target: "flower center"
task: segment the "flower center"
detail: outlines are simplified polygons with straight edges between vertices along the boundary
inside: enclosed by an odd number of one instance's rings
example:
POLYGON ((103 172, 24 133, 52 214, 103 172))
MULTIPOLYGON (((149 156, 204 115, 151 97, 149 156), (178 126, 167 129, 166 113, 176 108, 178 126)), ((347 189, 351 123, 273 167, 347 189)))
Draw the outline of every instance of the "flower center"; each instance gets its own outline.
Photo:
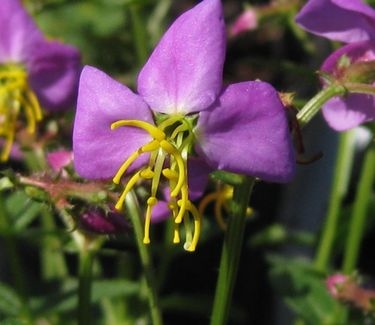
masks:
POLYGON ((0 65, 0 137, 4 138, 5 142, 0 153, 0 161, 4 161, 8 160, 9 156, 14 140, 18 122, 20 117, 20 114, 23 113, 23 118, 25 119, 27 131, 32 134, 35 133, 36 127, 36 123, 42 119, 42 114, 37 97, 28 85, 26 72, 23 67, 15 64, 9 64, 7 65, 0 65))
POLYGON ((174 221, 174 228, 173 243, 180 243, 179 225, 183 223, 185 227, 185 241, 184 248, 189 251, 194 251, 199 238, 201 219, 200 214, 195 206, 189 199, 187 168, 187 160, 189 152, 191 151, 194 140, 193 129, 194 118, 178 115, 160 115, 157 119, 157 126, 151 124, 144 121, 134 120, 122 120, 112 123, 111 128, 113 130, 122 126, 129 126, 141 128, 149 133, 152 138, 150 142, 144 145, 130 155, 128 159, 123 163, 114 177, 112 182, 119 184, 123 176, 132 163, 139 157, 144 154, 149 154, 149 158, 148 165, 142 167, 130 177, 115 207, 119 210, 122 208, 126 195, 130 192, 139 181, 146 180, 151 181, 150 189, 145 216, 145 225, 143 242, 146 244, 150 243, 150 237, 149 235, 152 212, 158 201, 159 188, 162 180, 165 180, 169 185, 170 192, 168 200, 168 206, 174 221), (190 224, 193 219, 193 226, 190 224))

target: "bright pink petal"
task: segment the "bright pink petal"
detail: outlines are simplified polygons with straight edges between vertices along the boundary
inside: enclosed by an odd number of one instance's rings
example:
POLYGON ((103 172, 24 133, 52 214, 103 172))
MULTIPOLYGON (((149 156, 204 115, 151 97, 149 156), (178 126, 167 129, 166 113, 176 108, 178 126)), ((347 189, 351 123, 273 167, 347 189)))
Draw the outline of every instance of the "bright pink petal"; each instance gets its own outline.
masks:
POLYGON ((138 91, 153 110, 164 113, 185 113, 201 111, 214 102, 222 87, 222 72, 225 53, 225 29, 221 2, 217 0, 205 0, 180 16, 164 35, 140 73, 138 79, 138 91))
POLYGON ((1 0, 0 5, 1 6, 0 13, 0 63, 14 62, 18 63, 22 63, 28 60, 29 55, 35 47, 35 44, 43 39, 43 36, 35 24, 31 17, 25 10, 19 0, 1 0))
POLYGON ((257 177, 267 181, 283 182, 288 181, 293 177, 295 168, 294 154, 285 111, 277 93, 271 85, 256 80, 255 82, 245 82, 231 85, 224 90, 217 103, 208 111, 201 112, 198 120, 197 133, 199 144, 197 151, 204 156, 211 165, 215 168, 257 177))
MULTIPOLYGON (((77 109, 74 126, 73 141, 74 162, 76 170, 82 177, 94 179, 113 177, 123 162, 137 149, 151 140, 150 136, 146 132, 134 127, 120 127, 113 131, 109 128, 113 122, 124 119, 135 119, 153 123, 152 116, 147 104, 137 95, 126 87, 112 79, 104 73, 92 67, 86 66, 81 75, 78 98, 77 109)), ((145 162, 145 157, 136 161, 133 167, 138 167, 145 162)))
POLYGON ((371 7, 360 0, 309 0, 296 17, 296 22, 309 32, 325 37, 329 39, 349 43, 366 40, 375 37, 375 12, 371 7))
POLYGON ((30 82, 33 89, 36 93, 41 105, 48 110, 57 110, 68 109, 76 102, 79 78, 81 68, 80 53, 74 47, 56 42, 40 42, 33 52, 32 56, 28 63, 28 67, 30 74, 30 82))

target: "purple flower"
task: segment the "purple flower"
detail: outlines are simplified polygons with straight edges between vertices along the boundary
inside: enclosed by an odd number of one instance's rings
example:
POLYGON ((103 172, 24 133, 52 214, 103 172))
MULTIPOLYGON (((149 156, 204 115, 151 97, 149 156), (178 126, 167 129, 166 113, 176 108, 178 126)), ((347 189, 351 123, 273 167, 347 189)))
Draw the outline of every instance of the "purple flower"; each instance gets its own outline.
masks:
POLYGON ((331 40, 340 41, 346 43, 350 43, 368 40, 375 38, 375 12, 371 7, 360 0, 309 0, 305 6, 300 11, 296 17, 296 22, 306 30, 314 34, 322 36, 331 40))
MULTIPOLYGON (((373 64, 375 57, 375 10, 366 4, 358 0, 310 0, 301 10, 296 18, 298 24, 311 33, 325 37, 331 40, 340 41, 349 44, 337 50, 326 59, 321 68, 322 71, 331 75, 333 80, 340 82, 345 86, 345 82, 361 82, 367 84, 374 85, 373 73, 374 69, 373 64), (354 76, 351 70, 359 69, 361 66, 362 78, 357 72, 354 76), (362 68, 367 65, 366 69, 362 68)), ((329 100, 323 107, 323 115, 330 126, 335 130, 343 131, 375 119, 375 103, 373 94, 350 93, 344 97, 335 97, 329 100)))
MULTIPOLYGON (((345 82, 353 82, 353 79, 364 78, 370 72, 371 79, 364 82, 375 86, 374 72, 375 54, 375 43, 369 41, 365 41, 346 45, 332 53, 325 61, 321 68, 322 71, 331 75, 336 80, 345 84, 345 82), (358 73, 353 74, 357 69, 358 73)), ((329 100, 322 108, 323 115, 328 124, 334 129, 338 131, 345 131, 361 124, 375 119, 375 96, 369 94, 353 93, 349 93, 344 97, 335 97, 329 100)))
POLYGON ((28 131, 32 134, 35 130, 36 122, 42 118, 42 111, 40 107, 50 111, 58 111, 69 107, 75 102, 79 75, 81 69, 79 52, 73 47, 53 41, 46 40, 29 15, 18 0, 2 0, 0 4, 0 29, 1 33, 0 44, 0 88, 2 95, 0 102, 0 136, 5 138, 6 142, 1 154, 1 160, 6 161, 14 138, 16 125, 21 113, 25 116, 28 131))
POLYGON ((176 20, 162 38, 138 76, 138 95, 102 72, 86 65, 81 75, 73 137, 74 164, 78 173, 85 178, 112 178, 118 184, 125 174, 130 175, 116 207, 121 208, 126 195, 139 180, 151 181, 151 193, 147 203, 144 243, 149 242, 148 229, 153 207, 157 204, 158 187, 161 179, 166 180, 170 188, 168 205, 176 224, 180 224, 190 212, 194 220, 195 232, 190 241, 187 232, 186 249, 194 250, 199 232, 200 218, 198 211, 189 199, 189 194, 201 192, 209 170, 220 169, 258 177, 268 181, 285 182, 292 178, 294 171, 294 156, 285 113, 277 92, 269 84, 259 81, 250 81, 223 87, 222 74, 225 52, 225 28, 220 0, 204 0, 176 20))

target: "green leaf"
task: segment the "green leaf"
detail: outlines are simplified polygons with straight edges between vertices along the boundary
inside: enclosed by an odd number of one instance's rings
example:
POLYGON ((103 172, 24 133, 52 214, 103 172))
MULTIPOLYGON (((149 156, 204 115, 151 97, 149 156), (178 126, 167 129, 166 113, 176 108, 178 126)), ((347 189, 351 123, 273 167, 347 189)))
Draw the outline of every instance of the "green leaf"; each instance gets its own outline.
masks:
POLYGON ((292 310, 309 325, 338 325, 335 319, 335 311, 337 310, 338 304, 329 294, 325 286, 325 279, 323 275, 315 270, 309 261, 301 259, 273 255, 268 257, 268 260, 271 265, 270 277, 272 285, 281 295, 292 310))
POLYGON ((0 283, 0 315, 9 316, 15 316, 19 315, 21 310, 22 306, 21 300, 17 293, 9 286, 3 283, 0 283))
MULTIPOLYGON (((73 311, 77 307, 78 291, 78 281, 69 278, 60 288, 52 288, 53 292, 52 294, 44 294, 43 296, 32 299, 31 304, 34 314, 41 315, 73 311)), ((92 288, 92 297, 91 302, 94 304, 100 302, 102 298, 110 298, 129 296, 138 294, 140 289, 139 283, 123 279, 118 280, 110 280, 94 281, 92 288)))
POLYGON ((15 318, 8 318, 0 322, 0 325, 29 325, 28 323, 15 318))

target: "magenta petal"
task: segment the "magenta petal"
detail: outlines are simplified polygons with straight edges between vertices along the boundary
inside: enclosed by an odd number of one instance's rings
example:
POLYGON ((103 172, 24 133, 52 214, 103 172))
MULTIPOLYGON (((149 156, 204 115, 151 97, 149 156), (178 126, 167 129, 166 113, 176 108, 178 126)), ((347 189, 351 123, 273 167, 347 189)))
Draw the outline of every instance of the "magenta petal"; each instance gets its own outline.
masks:
POLYGON ((370 95, 356 94, 351 94, 344 98, 334 98, 328 101, 324 106, 322 111, 325 119, 330 126, 337 131, 344 131, 355 127, 361 124, 375 119, 375 97, 370 95))
MULTIPOLYGON (((362 94, 352 94, 341 98, 334 98, 328 101, 323 107, 323 115, 329 125, 334 129, 338 131, 348 130, 361 124, 375 119, 375 97, 370 95, 362 94)), ((326 59, 320 70, 339 77, 342 72, 337 68, 338 62, 343 55, 349 58, 354 63, 356 62, 375 61, 375 45, 369 41, 367 42, 360 42, 346 45, 334 52, 326 59)))
POLYGON ((203 160, 204 159, 191 157, 188 161, 188 174, 189 194, 190 200, 196 200, 200 198, 203 194, 205 190, 208 183, 209 177, 209 173, 212 172, 212 168, 203 160))
POLYGON ((221 2, 217 0, 205 0, 180 16, 164 35, 140 73, 138 79, 138 91, 153 110, 164 113, 185 113, 201 111, 214 102, 222 87, 222 72, 225 53, 225 30, 221 2))
POLYGON ((226 88, 220 97, 218 102, 214 104, 210 111, 201 112, 198 120, 197 133, 200 145, 195 149, 202 154, 214 168, 248 175, 260 178, 267 181, 283 182, 288 181, 292 178, 295 168, 294 154, 288 127, 285 111, 277 93, 271 85, 258 81, 253 82, 245 82, 231 85, 226 88))
POLYGON ((27 61, 30 53, 35 47, 35 43, 42 40, 43 36, 35 24, 31 17, 25 10, 19 0, 1 0, 0 21, 0 31, 1 35, 0 40, 0 63, 9 62, 14 62, 21 63, 27 61))
POLYGON ((151 218, 152 223, 158 223, 164 221, 170 217, 171 215, 171 211, 168 206, 168 202, 166 201, 161 201, 158 201, 154 207, 153 206, 151 218))
MULTIPOLYGON (((77 109, 74 126, 73 139, 74 162, 77 173, 83 177, 95 179, 113 177, 123 162, 137 149, 151 140, 149 134, 137 128, 129 127, 120 127, 113 131, 109 128, 113 122, 124 119, 135 119, 153 123, 151 112, 146 103, 129 89, 111 78, 104 73, 92 67, 86 66, 81 75, 78 98, 77 109)), ((131 166, 138 167, 145 162, 146 157, 140 158, 131 166)))
POLYGON ((323 36, 329 39, 349 43, 366 40, 375 37, 375 28, 374 24, 375 18, 375 12, 370 6, 359 0, 309 0, 296 17, 296 22, 309 32, 323 36))
POLYGON ((76 101, 79 77, 81 71, 80 54, 74 47, 54 42, 39 42, 34 51, 28 63, 30 74, 30 82, 32 87, 36 93, 41 105, 48 110, 58 110, 70 108, 76 101))

